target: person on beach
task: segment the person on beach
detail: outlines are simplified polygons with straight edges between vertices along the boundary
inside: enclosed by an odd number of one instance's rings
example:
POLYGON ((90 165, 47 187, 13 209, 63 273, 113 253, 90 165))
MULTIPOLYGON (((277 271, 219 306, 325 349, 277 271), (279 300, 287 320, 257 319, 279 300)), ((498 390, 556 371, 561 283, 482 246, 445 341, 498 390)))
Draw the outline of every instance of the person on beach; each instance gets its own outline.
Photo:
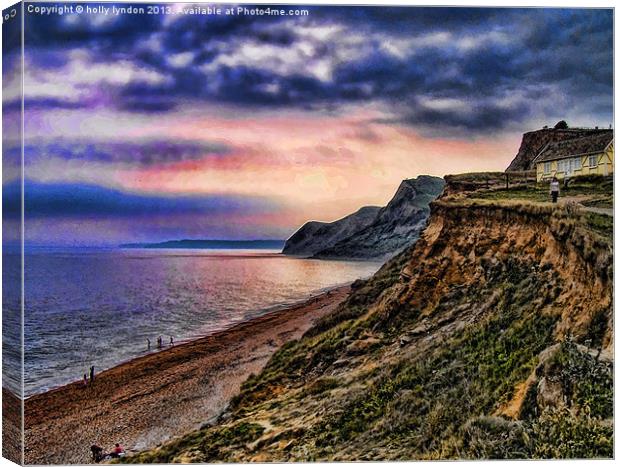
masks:
POLYGON ((85 372, 83 375, 83 384, 85 387, 88 386, 88 380, 87 375, 85 372))
POLYGON ((560 191, 560 185, 558 179, 555 177, 553 177, 550 183, 550 196, 551 194, 552 203, 557 203, 558 198, 560 191))
POLYGON ((161 349, 163 345, 163 340, 161 336, 159 336, 157 340, 157 345, 158 349, 161 349))
POLYGON ((114 458, 118 458, 122 456, 125 452, 123 446, 118 443, 116 443, 114 448, 112 452, 110 453, 110 457, 114 458))
POLYGON ((95 376, 95 367, 94 365, 90 367, 90 383, 92 384, 94 382, 95 376))
POLYGON ((104 458, 103 448, 97 445, 92 445, 90 449, 91 449, 92 457, 93 461, 97 463, 105 459, 104 458))
POLYGON ((170 346, 173 346, 174 345, 174 341, 173 336, 170 336, 170 346))
POLYGON ((151 342, 149 338, 145 339, 147 340, 147 351, 150 351, 151 349, 151 342))

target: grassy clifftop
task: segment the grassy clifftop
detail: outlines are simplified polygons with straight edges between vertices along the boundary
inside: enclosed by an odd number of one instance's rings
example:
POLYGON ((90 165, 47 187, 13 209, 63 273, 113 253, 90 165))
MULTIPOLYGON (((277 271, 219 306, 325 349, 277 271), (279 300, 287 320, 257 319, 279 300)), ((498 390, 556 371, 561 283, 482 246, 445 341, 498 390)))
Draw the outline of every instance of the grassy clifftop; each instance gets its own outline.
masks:
POLYGON ((607 219, 593 221, 590 216, 595 214, 570 204, 559 207, 495 190, 451 194, 433 203, 430 221, 420 241, 387 263, 371 280, 355 282, 353 292, 335 313, 324 318, 300 340, 291 342, 278 351, 261 373, 249 378, 218 423, 126 460, 133 462, 292 461, 333 460, 380 460, 489 458, 611 457, 613 453, 612 328, 612 246, 607 219))

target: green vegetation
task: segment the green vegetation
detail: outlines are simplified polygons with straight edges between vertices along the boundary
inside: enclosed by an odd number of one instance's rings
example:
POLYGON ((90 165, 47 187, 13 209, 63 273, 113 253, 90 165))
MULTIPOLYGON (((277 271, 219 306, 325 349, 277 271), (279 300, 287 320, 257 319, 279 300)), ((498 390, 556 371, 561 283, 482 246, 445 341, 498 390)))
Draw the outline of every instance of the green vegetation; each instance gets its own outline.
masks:
POLYGON ((609 209, 613 209, 613 194, 606 194, 598 196, 594 196, 589 199, 584 200, 580 203, 584 206, 589 207, 609 209))
MULTIPOLYGON (((592 175, 576 177, 572 180, 567 188, 562 188, 558 206, 553 206, 550 202, 548 183, 530 183, 507 187, 496 185, 489 189, 479 188, 450 196, 443 202, 455 205, 472 206, 503 206, 509 209, 518 210, 526 210, 532 214, 539 208, 540 214, 548 213, 572 218, 578 224, 583 226, 609 240, 613 238, 613 217, 607 213, 590 211, 598 208, 607 209, 613 208, 613 176, 592 175), (568 199, 569 203, 563 203, 568 199)), ((479 180, 485 175, 483 174, 465 174, 479 180)), ((489 173, 488 176, 495 176, 495 173, 489 173)))
POLYGON ((253 441, 259 438, 265 429, 261 425, 243 422, 229 427, 220 427, 206 428, 150 451, 144 452, 136 456, 132 456, 123 460, 127 463, 163 463, 180 462, 176 457, 182 452, 190 458, 191 462, 208 462, 215 459, 226 460, 222 458, 223 448, 233 448, 253 441))
POLYGON ((544 414, 532 424, 530 428, 532 443, 531 457, 547 459, 570 458, 613 458, 613 423, 599 421, 586 416, 576 416, 567 409, 552 411, 544 414))
POLYGON ((380 295, 394 285, 399 279, 401 271, 410 257, 413 246, 401 253, 384 264, 371 280, 364 281, 360 280, 353 283, 352 288, 352 293, 344 303, 340 306, 336 312, 322 318, 308 331, 304 337, 310 337, 330 329, 343 322, 356 319, 366 312, 368 306, 376 301, 380 295))
MULTIPOLYGON (((587 199, 578 201, 585 206, 606 207, 613 207, 613 177, 610 176, 606 177, 605 176, 585 176, 577 177, 571 180, 568 187, 561 186, 561 191, 560 202, 567 197, 587 197, 587 199)), ((468 198, 499 200, 525 200, 539 202, 550 202, 549 188, 548 183, 530 183, 522 185, 505 188, 500 186, 491 190, 483 190, 468 194, 468 198)))
POLYGON ((549 202, 550 200, 549 189, 547 185, 539 184, 531 184, 529 185, 517 186, 506 189, 504 188, 500 188, 493 190, 489 190, 478 192, 469 196, 470 198, 477 199, 500 200, 523 200, 541 202, 549 202))
POLYGON ((410 451, 406 454, 416 453, 416 457, 442 457, 443 441, 451 438, 470 418, 492 412, 503 402, 509 399, 516 383, 525 379, 535 366, 537 355, 552 342, 552 330, 556 318, 527 312, 528 305, 533 299, 540 285, 526 276, 515 285, 505 284, 496 316, 441 345, 432 355, 426 355, 423 360, 404 360, 383 370, 375 383, 358 398, 351 403, 336 417, 328 418, 326 423, 317 427, 317 445, 330 446, 348 442, 363 433, 372 433, 373 440, 386 438, 395 443, 408 443, 410 451))
POLYGON ((326 378, 321 378, 309 384, 301 393, 300 397, 304 397, 321 394, 332 389, 338 388, 341 384, 338 379, 334 378, 324 377, 326 378))
POLYGON ((613 239, 613 217, 607 215, 589 212, 584 214, 585 225, 590 229, 608 239, 611 240, 613 239))
POLYGON ((537 373, 542 372, 539 376, 560 382, 565 406, 543 410, 539 417, 535 414, 540 410, 536 407, 536 384, 532 386, 526 399, 521 421, 511 421, 498 417, 481 416, 467 422, 453 440, 452 451, 456 457, 475 458, 608 458, 613 456, 613 427, 610 421, 613 414, 613 373, 611 363, 599 360, 569 339, 564 342, 548 361, 537 368, 537 373))
POLYGON ((581 350, 571 341, 567 341, 562 344, 560 351, 555 354, 551 363, 552 368, 549 372, 550 376, 555 377, 561 384, 563 393, 566 398, 568 405, 578 413, 583 413, 593 418, 602 419, 610 417, 613 412, 613 375, 611 362, 598 361, 597 357, 581 350))
POLYGON ((513 421, 498 417, 479 417, 468 422, 459 434, 460 438, 451 451, 453 457, 463 459, 564 459, 613 458, 613 425, 584 416, 577 416, 567 409, 546 411, 541 417, 531 422, 513 421))

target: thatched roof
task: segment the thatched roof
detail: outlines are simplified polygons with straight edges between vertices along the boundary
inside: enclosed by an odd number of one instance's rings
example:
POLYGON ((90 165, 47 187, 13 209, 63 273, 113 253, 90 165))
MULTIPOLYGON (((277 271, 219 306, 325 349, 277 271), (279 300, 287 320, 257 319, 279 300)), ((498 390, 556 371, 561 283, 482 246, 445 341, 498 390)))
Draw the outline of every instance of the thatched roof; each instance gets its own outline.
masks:
POLYGON ((562 159, 576 156, 602 153, 605 149, 614 139, 613 130, 606 131, 583 137, 556 142, 547 144, 535 159, 535 163, 554 160, 562 159))

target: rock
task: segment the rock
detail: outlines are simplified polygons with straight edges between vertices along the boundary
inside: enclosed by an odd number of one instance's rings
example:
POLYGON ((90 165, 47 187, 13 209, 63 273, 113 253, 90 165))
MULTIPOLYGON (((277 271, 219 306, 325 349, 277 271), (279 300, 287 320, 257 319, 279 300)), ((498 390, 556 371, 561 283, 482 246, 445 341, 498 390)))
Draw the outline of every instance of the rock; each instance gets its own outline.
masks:
POLYGON ((351 215, 332 223, 308 222, 286 241, 283 251, 284 254, 312 256, 318 258, 377 258, 391 256, 414 242, 425 227, 430 211, 430 203, 440 195, 445 184, 441 178, 422 175, 416 178, 403 181, 394 196, 384 208, 370 207, 363 208, 351 215))
POLYGON ((348 354, 355 355, 365 353, 373 347, 380 344, 381 340, 373 337, 369 337, 369 338, 362 340, 355 341, 347 346, 346 350, 348 354))
POLYGON ((409 335, 405 335, 400 338, 399 341, 400 346, 403 347, 407 345, 413 341, 413 337, 409 335))
POLYGON ((372 224, 381 208, 379 207, 370 206, 368 207, 363 207, 354 213, 331 223, 312 221, 306 223, 286 241, 282 253, 289 255, 312 256, 320 251, 333 245, 339 241, 350 236, 372 224))
POLYGON ((407 333, 408 335, 413 337, 421 335, 426 334, 430 331, 430 326, 426 324, 420 324, 415 328, 407 333))
POLYGON ((343 367, 348 365, 350 361, 347 359, 346 359, 342 358, 344 359, 339 359, 333 362, 332 365, 335 368, 343 367))
POLYGON ((537 386, 537 394, 536 399, 538 408, 542 411, 546 408, 560 408, 564 406, 564 397, 561 383, 550 379, 546 377, 542 377, 537 386))

